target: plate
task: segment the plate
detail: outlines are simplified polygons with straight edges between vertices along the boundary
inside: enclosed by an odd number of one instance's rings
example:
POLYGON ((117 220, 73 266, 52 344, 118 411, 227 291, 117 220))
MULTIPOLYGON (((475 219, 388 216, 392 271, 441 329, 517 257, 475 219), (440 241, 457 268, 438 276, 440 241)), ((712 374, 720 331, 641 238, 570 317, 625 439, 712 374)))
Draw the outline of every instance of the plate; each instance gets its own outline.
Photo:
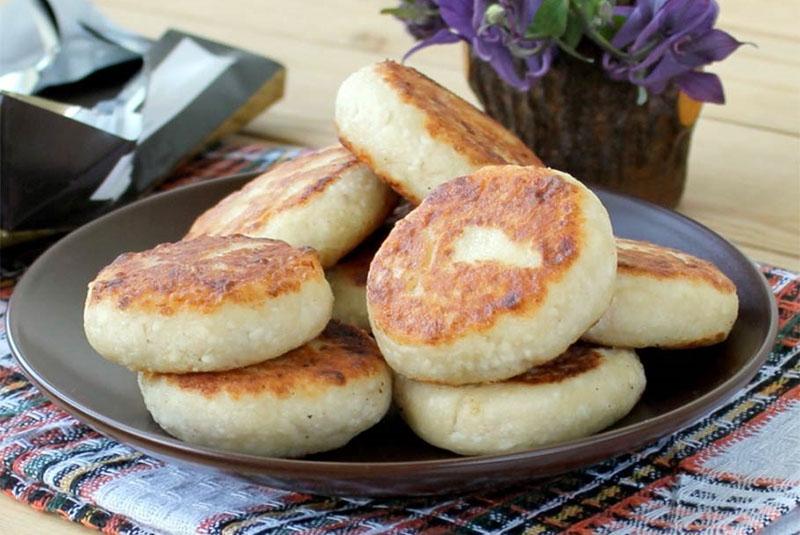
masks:
POLYGON ((159 194, 119 209, 69 234, 39 257, 15 288, 6 320, 11 348, 27 376, 53 402, 100 432, 161 459, 213 467, 250 476, 262 483, 293 490, 330 495, 390 496, 453 493, 547 477, 627 452, 672 432, 721 405, 752 378, 772 347, 777 327, 776 304, 763 276, 736 248, 705 227, 674 212, 635 199, 603 191, 596 191, 610 213, 616 235, 674 247, 714 262, 735 282, 740 298, 739 317, 726 343, 697 350, 640 352, 649 382, 643 397, 627 417, 604 432, 588 437, 519 453, 465 458, 430 446, 414 436, 394 414, 341 449, 296 460, 279 459, 232 453, 196 446, 169 436, 156 425, 144 407, 133 372, 104 360, 89 347, 82 329, 82 312, 87 283, 121 252, 145 250, 159 243, 180 239, 196 216, 242 184, 249 178, 239 176, 194 185, 159 194))

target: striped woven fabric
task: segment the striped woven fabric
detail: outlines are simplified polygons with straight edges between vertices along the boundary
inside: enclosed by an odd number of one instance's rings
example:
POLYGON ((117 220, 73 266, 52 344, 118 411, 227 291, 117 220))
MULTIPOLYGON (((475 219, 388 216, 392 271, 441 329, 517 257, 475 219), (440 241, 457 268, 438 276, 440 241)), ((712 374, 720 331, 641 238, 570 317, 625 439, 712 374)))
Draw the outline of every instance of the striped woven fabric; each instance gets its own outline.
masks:
MULTIPOLYGON (((566 530, 573 533, 657 533, 690 532, 753 533, 800 506, 800 275, 766 266, 763 270, 779 302, 780 330, 775 348, 752 382, 723 407, 671 436, 657 441, 640 450, 556 478, 551 481, 445 499, 428 498, 383 500, 328 498, 273 489, 234 476, 161 462, 94 432, 44 399, 22 374, 8 351, 4 333, 0 333, 0 489, 37 509, 57 513, 70 520, 109 533, 216 533, 223 534, 285 533, 450 532, 471 533, 554 533, 566 530)), ((266 167, 295 154, 296 150, 270 146, 217 147, 179 172, 182 183, 266 167)), ((22 269, 19 264, 4 273, 6 295, 22 269)), ((5 312, 5 301, 0 301, 0 316, 5 312)))
POLYGON ((236 174, 264 171, 283 160, 289 159, 308 149, 262 143, 242 144, 235 144, 218 142, 203 153, 178 169, 159 189, 164 190, 198 182, 209 179, 236 174))

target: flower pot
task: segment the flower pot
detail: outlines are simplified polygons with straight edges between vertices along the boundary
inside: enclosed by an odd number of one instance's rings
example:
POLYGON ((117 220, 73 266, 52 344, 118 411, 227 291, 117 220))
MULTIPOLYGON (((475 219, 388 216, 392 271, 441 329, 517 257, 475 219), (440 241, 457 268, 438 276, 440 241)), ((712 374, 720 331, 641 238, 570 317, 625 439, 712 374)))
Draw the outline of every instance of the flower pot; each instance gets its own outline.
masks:
POLYGON ((548 166, 568 172, 582 181, 639 197, 669 207, 677 206, 684 189, 691 133, 701 105, 682 94, 673 86, 659 95, 650 95, 645 104, 637 105, 637 88, 631 84, 609 80, 598 66, 562 56, 555 61, 550 71, 528 92, 521 92, 503 82, 491 66, 470 53, 468 57, 468 77, 470 85, 488 114, 503 124, 522 139, 548 166))

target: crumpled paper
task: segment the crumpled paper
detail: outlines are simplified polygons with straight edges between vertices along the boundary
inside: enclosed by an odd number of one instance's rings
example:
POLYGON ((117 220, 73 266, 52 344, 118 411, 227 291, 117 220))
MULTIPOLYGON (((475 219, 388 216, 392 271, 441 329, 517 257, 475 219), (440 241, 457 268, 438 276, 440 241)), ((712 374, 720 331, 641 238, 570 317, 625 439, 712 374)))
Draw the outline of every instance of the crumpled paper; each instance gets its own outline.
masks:
POLYGON ((171 29, 154 43, 114 26, 84 0, 13 0, 0 9, 0 246, 71 229, 154 188, 172 169, 212 141, 240 127, 282 95, 285 71, 280 64, 252 53, 171 29))

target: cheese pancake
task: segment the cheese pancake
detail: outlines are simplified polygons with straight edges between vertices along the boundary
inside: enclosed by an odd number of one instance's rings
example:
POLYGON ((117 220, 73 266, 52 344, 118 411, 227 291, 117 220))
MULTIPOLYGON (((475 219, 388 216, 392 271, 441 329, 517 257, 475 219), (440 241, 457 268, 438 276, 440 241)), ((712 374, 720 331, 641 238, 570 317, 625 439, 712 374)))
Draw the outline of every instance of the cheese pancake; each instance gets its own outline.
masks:
POLYGON ((243 234, 248 236, 279 239, 295 246, 309 246, 318 251, 323 267, 330 267, 379 227, 397 202, 395 194, 349 152, 341 146, 333 146, 309 153, 279 165, 250 182, 240 190, 231 194, 199 217, 194 223, 186 236, 243 234))
POLYGON ((616 270, 616 252, 608 214, 592 191, 567 174, 542 167, 492 166, 440 186, 420 206, 396 224, 371 263, 367 284, 367 302, 372 331, 390 367, 412 379, 457 384, 507 379, 559 355, 598 320, 610 302, 616 270))
POLYGON ((523 374, 502 382, 457 386, 420 382, 400 376, 396 376, 394 397, 403 417, 415 433, 432 445, 465 455, 482 455, 506 453, 540 447, 590 435, 607 427, 627 414, 640 398, 646 383, 643 367, 632 350, 596 348, 577 345, 548 363, 532 368, 523 374))
POLYGON ((385 225, 357 248, 342 259, 333 267, 326 271, 326 277, 334 294, 333 318, 340 321, 369 331, 370 327, 366 302, 366 284, 370 264, 376 252, 388 234, 389 226, 385 225))
POLYGON ((384 61, 363 68, 347 78, 339 89, 336 100, 335 118, 341 143, 348 148, 402 196, 418 205, 435 187, 453 178, 473 172, 487 165, 512 164, 541 166, 542 162, 524 143, 494 120, 461 98, 414 69, 391 61, 384 61))
POLYGON ((275 457, 295 457, 341 447, 356 435, 378 422, 387 411, 391 400, 391 375, 373 340, 363 331, 333 321, 318 337, 278 358, 243 368, 228 371, 184 374, 140 373, 139 383, 146 405, 155 420, 169 433, 190 443, 231 451, 275 457))
POLYGON ((135 370, 173 372, 224 370, 244 366, 279 356, 317 336, 330 319, 333 297, 316 254, 312 249, 297 249, 281 241, 233 235, 222 237, 203 237, 180 242, 163 244, 144 252, 123 254, 101 271, 89 285, 84 314, 84 327, 88 341, 97 352, 106 358, 135 370))
POLYGON ((611 306, 594 326, 584 335, 584 339, 601 344, 622 347, 657 347, 677 349, 710 345, 725 341, 738 315, 738 299, 735 284, 712 263, 676 250, 641 241, 617 239, 618 261, 618 274, 611 306))

